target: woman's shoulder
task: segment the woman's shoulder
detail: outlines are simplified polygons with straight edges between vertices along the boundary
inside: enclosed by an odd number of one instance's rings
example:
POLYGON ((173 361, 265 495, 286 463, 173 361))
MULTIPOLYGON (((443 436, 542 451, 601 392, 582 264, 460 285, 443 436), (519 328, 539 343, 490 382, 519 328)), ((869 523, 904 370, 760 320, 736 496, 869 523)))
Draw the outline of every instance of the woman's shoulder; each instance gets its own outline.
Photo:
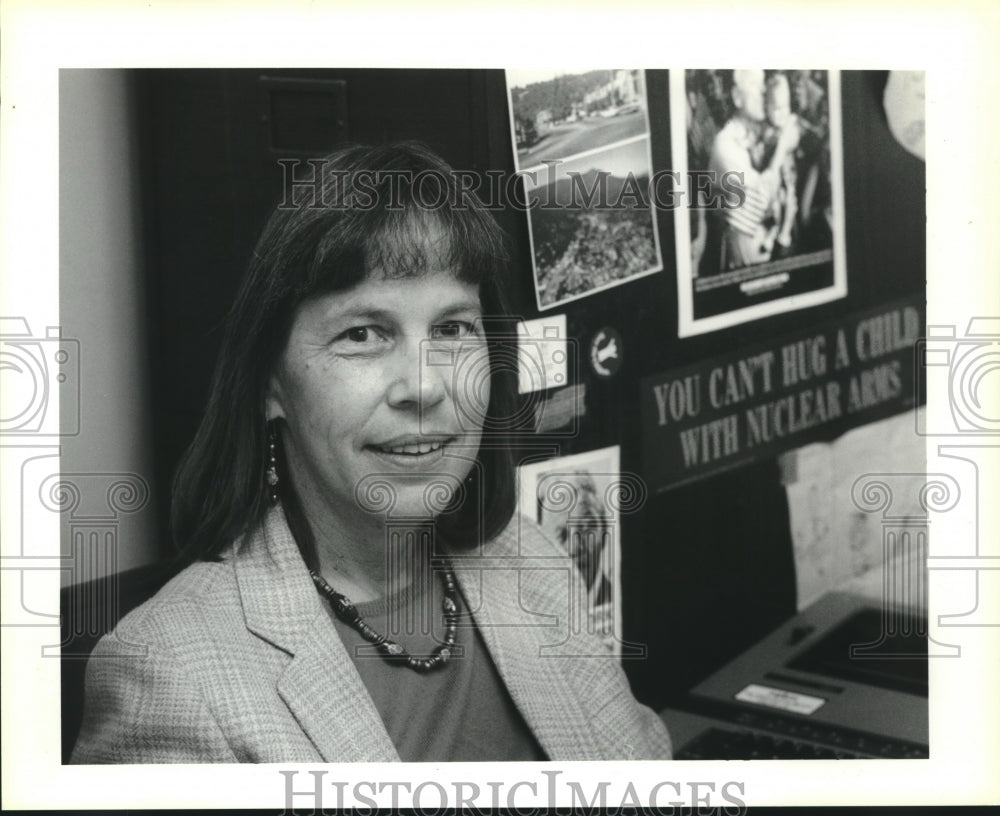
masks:
POLYGON ((548 533, 534 520, 522 514, 515 513, 504 529, 484 547, 484 555, 495 557, 557 557, 566 555, 565 549, 552 539, 548 533))
MULTIPOLYGON (((515 514, 503 531, 483 547, 481 554, 489 563, 489 570, 495 574, 497 580, 513 580, 517 582, 516 592, 523 593, 524 598, 535 598, 540 605, 558 604, 565 593, 567 573, 576 581, 576 570, 565 547, 553 539, 547 531, 529 517, 515 514)), ((474 562, 466 562, 463 566, 475 567, 474 562)))
POLYGON ((191 564, 167 581, 154 595, 121 618, 114 630, 114 636, 105 637, 119 642, 182 646, 186 642, 198 639, 198 632, 217 631, 227 619, 233 620, 239 615, 240 605, 232 560, 225 559, 218 561, 199 561, 191 564))

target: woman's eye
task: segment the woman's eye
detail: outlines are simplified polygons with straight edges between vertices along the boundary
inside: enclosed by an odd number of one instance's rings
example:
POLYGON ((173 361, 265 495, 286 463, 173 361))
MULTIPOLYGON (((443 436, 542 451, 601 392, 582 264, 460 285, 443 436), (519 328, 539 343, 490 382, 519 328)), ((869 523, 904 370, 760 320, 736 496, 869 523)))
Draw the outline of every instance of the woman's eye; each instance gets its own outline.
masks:
POLYGON ((368 341, 370 335, 370 331, 368 327, 354 327, 345 331, 344 336, 349 340, 356 343, 364 343, 368 341))
POLYGON ((371 346, 376 345, 385 340, 385 334, 375 326, 356 326, 347 329, 335 337, 333 342, 336 343, 349 346, 355 345, 366 346, 371 346))

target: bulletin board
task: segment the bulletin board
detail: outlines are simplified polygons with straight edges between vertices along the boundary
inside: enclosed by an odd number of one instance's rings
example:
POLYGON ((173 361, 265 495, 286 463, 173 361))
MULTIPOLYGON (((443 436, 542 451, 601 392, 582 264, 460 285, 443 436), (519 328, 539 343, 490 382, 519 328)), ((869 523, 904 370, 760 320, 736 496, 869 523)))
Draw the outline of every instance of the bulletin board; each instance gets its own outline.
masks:
MULTIPOLYGON (((623 147, 599 143, 550 170, 560 151, 541 147, 561 130, 579 129, 586 111, 558 96, 568 82, 545 76, 486 74, 491 140, 490 164, 512 172, 542 165, 555 190, 574 171, 584 191, 594 191, 595 171, 608 170, 608 197, 627 191, 627 179, 660 176, 659 201, 652 201, 660 269, 646 274, 624 274, 589 293, 579 282, 571 296, 549 302, 539 296, 539 254, 534 214, 506 213, 505 227, 513 243, 518 286, 517 308, 539 331, 564 325, 576 379, 537 395, 542 432, 573 405, 573 433, 558 440, 565 459, 618 444, 622 476, 640 479, 646 494, 639 510, 621 515, 621 591, 625 642, 646 644, 645 659, 624 663, 638 696, 656 707, 682 698, 684 691, 795 612, 795 575, 786 496, 777 455, 912 408, 925 400, 915 374, 915 348, 925 326, 925 163, 893 136, 882 102, 888 72, 772 70, 765 80, 788 94, 804 121, 798 173, 812 175, 812 218, 785 248, 772 233, 774 252, 752 264, 726 266, 717 245, 700 248, 701 269, 694 268, 699 214, 671 205, 670 195, 714 190, 699 174, 712 169, 711 142, 726 120, 708 125, 713 83, 729 94, 733 70, 668 71, 648 68, 641 72, 642 99, 598 99, 587 121, 602 129, 628 118, 635 124, 621 137, 648 150, 649 161, 636 149, 631 164, 606 158, 623 147), (532 97, 532 91, 555 100, 546 113, 532 97), (526 158, 524 142, 536 138, 536 159, 526 158), (533 117, 536 133, 525 138, 524 122, 533 117)), ((571 78, 605 87, 633 73, 612 68, 600 73, 577 71, 571 78)), ((797 184, 798 207, 806 207, 801 183, 797 184)))

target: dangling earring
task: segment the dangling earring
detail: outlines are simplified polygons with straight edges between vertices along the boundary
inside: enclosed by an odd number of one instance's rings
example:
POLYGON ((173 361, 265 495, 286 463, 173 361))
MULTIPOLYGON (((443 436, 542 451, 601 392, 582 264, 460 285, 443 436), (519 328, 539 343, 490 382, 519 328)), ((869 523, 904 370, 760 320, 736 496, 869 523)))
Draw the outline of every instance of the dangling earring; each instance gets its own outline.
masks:
POLYGON ((265 479, 268 486, 268 496, 271 504, 276 504, 278 501, 278 490, 279 478, 277 470, 276 437, 275 427, 272 422, 268 428, 268 446, 267 465, 265 479))

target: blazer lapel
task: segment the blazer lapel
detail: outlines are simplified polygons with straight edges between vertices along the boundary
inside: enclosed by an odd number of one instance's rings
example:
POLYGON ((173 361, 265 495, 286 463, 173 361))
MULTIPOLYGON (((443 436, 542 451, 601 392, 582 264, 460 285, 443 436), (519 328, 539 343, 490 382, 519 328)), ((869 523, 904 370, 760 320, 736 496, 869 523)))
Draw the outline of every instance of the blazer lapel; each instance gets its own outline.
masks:
POLYGON ((279 681, 278 691, 305 732, 327 762, 385 761, 399 761, 399 756, 367 691, 325 611, 321 610, 312 627, 299 641, 298 652, 279 681))
POLYGON ((583 760, 604 758, 584 703, 566 676, 574 667, 572 658, 551 655, 551 648, 567 630, 566 603, 558 598, 522 598, 520 571, 540 568, 539 559, 520 557, 516 543, 516 520, 488 546, 484 567, 476 566, 476 559, 457 557, 453 561, 457 577, 484 642, 511 697, 550 760, 583 760))
POLYGON ((271 509, 262 528, 243 544, 234 563, 248 630, 292 657, 278 682, 278 692, 319 753, 327 762, 396 761, 400 759, 369 695, 316 592, 280 507, 271 509))

